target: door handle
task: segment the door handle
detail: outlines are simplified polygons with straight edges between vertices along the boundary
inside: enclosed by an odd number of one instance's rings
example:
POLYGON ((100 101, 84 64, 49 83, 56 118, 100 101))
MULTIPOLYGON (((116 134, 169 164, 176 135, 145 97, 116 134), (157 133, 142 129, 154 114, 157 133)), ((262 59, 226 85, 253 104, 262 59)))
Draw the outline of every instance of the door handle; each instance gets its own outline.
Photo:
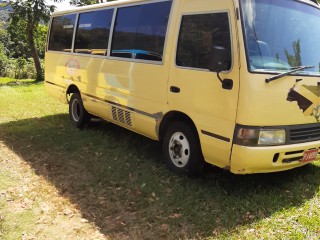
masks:
POLYGON ((175 93, 179 93, 180 92, 180 88, 175 86, 171 86, 170 89, 171 92, 175 93))

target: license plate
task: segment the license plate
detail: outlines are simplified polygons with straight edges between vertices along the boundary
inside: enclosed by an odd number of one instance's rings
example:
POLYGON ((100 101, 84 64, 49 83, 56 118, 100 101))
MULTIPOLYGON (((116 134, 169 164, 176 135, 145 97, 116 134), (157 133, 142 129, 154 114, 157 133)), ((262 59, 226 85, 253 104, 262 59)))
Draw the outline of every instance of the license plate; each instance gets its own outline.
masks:
POLYGON ((301 162, 304 163, 306 163, 314 161, 317 159, 318 151, 318 149, 310 149, 312 150, 308 150, 304 152, 301 162))

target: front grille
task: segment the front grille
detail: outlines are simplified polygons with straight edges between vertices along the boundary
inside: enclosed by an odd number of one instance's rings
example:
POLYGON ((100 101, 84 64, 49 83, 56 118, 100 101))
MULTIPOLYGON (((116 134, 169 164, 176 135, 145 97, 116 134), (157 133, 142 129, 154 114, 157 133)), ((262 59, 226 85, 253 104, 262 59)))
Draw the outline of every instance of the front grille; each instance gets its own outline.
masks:
POLYGON ((313 141, 320 140, 320 123, 315 123, 317 124, 310 124, 300 125, 290 126, 289 129, 289 137, 290 143, 295 143, 308 142, 313 141))
POLYGON ((301 160, 303 156, 304 150, 300 150, 296 151, 286 152, 284 156, 283 155, 283 159, 282 162, 284 163, 288 163, 296 161, 300 161, 301 160))
MULTIPOLYGON (((282 164, 297 163, 301 161, 303 157, 305 151, 309 150, 311 149, 301 149, 301 150, 285 152, 276 153, 274 156, 273 161, 274 164, 282 164)), ((318 152, 317 159, 318 161, 320 158, 320 152, 318 152)), ((313 149, 319 149, 319 147, 314 147, 316 148, 310 148, 313 149)))

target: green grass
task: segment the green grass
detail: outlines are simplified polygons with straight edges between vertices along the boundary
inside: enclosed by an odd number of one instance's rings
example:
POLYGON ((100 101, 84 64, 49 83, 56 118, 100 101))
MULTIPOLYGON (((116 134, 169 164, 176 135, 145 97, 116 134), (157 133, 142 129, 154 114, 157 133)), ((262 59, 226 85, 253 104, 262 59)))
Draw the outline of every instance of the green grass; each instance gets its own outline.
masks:
POLYGON ((32 79, 16 79, 5 77, 1 77, 0 80, 0 86, 6 86, 4 85, 11 86, 16 86, 14 85, 18 86, 24 84, 31 84, 35 81, 32 79))
MULTIPOLYGON (((160 158, 160 147, 158 143, 109 123, 97 122, 81 132, 70 125, 67 113, 67 106, 47 96, 42 85, 28 82, 18 85, 7 84, 9 80, 0 80, 0 140, 17 154, 30 166, 34 174, 43 178, 57 189, 59 195, 71 202, 84 218, 99 228, 102 233, 114 239, 121 239, 127 237, 131 239, 191 239, 198 238, 221 239, 317 239, 320 234, 320 166, 319 162, 294 170, 278 173, 240 176, 213 167, 201 178, 192 178, 177 175, 167 170, 160 158)), ((10 225, 10 218, 5 224, 10 225)))

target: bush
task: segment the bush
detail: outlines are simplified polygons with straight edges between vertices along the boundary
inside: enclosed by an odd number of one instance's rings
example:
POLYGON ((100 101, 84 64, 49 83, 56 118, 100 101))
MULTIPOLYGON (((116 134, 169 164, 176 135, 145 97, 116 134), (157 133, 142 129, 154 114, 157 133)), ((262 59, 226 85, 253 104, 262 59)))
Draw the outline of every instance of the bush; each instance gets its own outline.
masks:
POLYGON ((36 72, 34 67, 34 63, 32 58, 28 59, 21 58, 13 59, 7 59, 7 58, 3 61, 1 62, 1 54, 0 57, 0 71, 1 71, 0 75, 4 77, 8 77, 18 79, 35 79, 36 77, 36 72), (1 65, 2 62, 5 64, 1 65))
POLYGON ((0 76, 3 77, 8 77, 18 79, 36 79, 37 76, 34 65, 34 62, 32 58, 26 59, 21 57, 16 59, 12 59, 8 58, 5 47, 4 47, 3 43, 0 42, 0 76))
POLYGON ((5 68, 8 63, 8 59, 6 55, 5 49, 2 43, 0 43, 0 76, 4 76, 5 74, 4 75, 5 71, 5 68))

